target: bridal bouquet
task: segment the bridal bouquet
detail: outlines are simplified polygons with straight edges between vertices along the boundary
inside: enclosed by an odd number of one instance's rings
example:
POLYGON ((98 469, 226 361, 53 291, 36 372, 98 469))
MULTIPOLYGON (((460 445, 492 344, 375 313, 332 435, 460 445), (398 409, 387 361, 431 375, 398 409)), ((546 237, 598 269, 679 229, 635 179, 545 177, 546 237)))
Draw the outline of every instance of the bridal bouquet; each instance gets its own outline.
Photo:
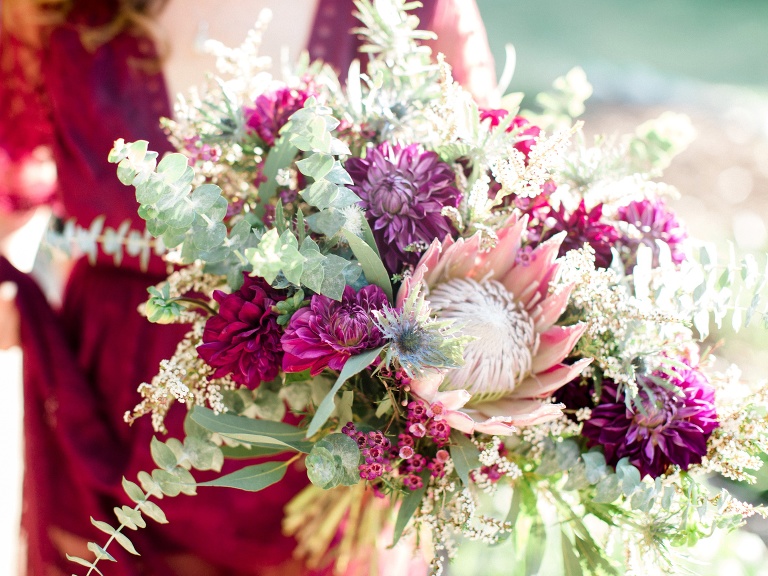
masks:
MULTIPOLYGON (((735 368, 719 373, 702 343, 711 322, 748 323, 758 312, 766 279, 751 258, 719 264, 712 248, 693 242, 667 202, 677 191, 658 181, 661 171, 691 138, 686 119, 670 114, 642 125, 634 134, 587 143, 576 121, 591 90, 579 69, 556 81, 553 92, 538 96, 538 111, 521 111, 522 94, 509 94, 492 107, 482 107, 455 82, 440 55, 433 60, 405 0, 356 0, 368 66, 353 63, 344 87, 329 67, 305 59, 280 81, 268 73, 268 63, 257 55, 263 20, 239 50, 216 46, 222 77, 177 106, 177 116, 166 125, 180 152, 159 159, 146 142, 116 142, 110 157, 122 182, 135 187, 140 214, 176 269, 164 284, 153 288, 143 311, 151 322, 189 322, 190 331, 153 380, 140 386, 142 401, 126 419, 150 416, 158 433, 173 401, 189 407, 186 439, 153 440, 151 449, 158 468, 123 484, 136 506, 118 509, 119 528, 96 522, 114 541, 133 549, 121 528, 143 526, 142 514, 164 522, 164 514, 150 498, 196 492, 192 468, 220 470, 224 457, 279 455, 202 484, 256 491, 279 481, 298 460, 306 466, 309 486, 287 507, 284 526, 311 567, 334 562, 336 573, 377 573, 377 558, 416 557, 437 574, 467 538, 491 544, 512 538, 518 554, 510 570, 533 575, 554 538, 563 574, 672 573, 677 550, 763 511, 704 483, 706 474, 749 482, 768 444, 768 387, 746 386, 735 368)), ((90 544, 97 561, 110 556, 105 547, 90 544)))

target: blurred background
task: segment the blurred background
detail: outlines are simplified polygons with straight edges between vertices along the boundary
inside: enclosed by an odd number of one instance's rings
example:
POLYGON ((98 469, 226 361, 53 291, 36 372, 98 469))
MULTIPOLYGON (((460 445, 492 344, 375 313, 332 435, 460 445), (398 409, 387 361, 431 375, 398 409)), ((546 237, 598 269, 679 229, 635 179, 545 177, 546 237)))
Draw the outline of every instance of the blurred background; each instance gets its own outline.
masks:
MULTIPOLYGON (((643 2, 592 0, 478 0, 500 74, 504 64, 504 44, 513 42, 517 55, 516 71, 509 89, 531 95, 549 88, 554 79, 581 65, 594 88, 594 95, 587 103, 585 133, 622 134, 669 109, 689 115, 697 132, 697 139, 669 168, 662 180, 676 186, 683 195, 675 205, 693 236, 713 241, 724 254, 730 239, 741 253, 754 253, 763 267, 768 246, 768 0, 647 0, 643 2)), ((704 562, 691 571, 702 575, 768 576, 768 556, 763 540, 768 541, 768 526, 751 522, 749 531, 706 542, 695 554, 704 562)), ((0 458, 8 466, 0 477, 0 574, 12 574, 13 554, 6 543, 14 541, 20 498, 20 447, 7 440, 0 444, 0 458)), ((724 331, 718 335, 729 339, 718 355, 741 365, 748 380, 765 379, 768 366, 768 330, 757 323, 735 336, 724 331)), ((19 370, 17 352, 0 353, 0 379, 4 385, 4 402, 0 403, 0 438, 17 438, 21 427, 20 388, 13 374, 19 370)), ((495 555, 466 554, 450 574, 508 574, 509 555, 502 549, 495 555)), ((751 490, 737 494, 752 501, 768 500, 768 473, 751 490)))

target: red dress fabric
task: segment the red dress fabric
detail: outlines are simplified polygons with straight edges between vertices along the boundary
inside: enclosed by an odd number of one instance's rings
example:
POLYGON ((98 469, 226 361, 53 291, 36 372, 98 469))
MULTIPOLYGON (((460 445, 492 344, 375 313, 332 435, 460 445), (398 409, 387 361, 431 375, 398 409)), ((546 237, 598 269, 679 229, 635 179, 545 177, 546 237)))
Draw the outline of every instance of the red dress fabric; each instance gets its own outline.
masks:
MULTIPOLYGON (((186 327, 151 325, 135 311, 146 298, 146 288, 164 280, 165 264, 154 260, 149 272, 141 272, 135 260, 127 259, 116 269, 106 257, 94 267, 79 261, 71 274, 60 313, 53 312, 34 282, 0 258, 0 280, 17 282, 24 358, 24 439, 25 469, 22 525, 27 547, 27 575, 36 576, 71 574, 77 567, 62 556, 81 552, 53 544, 61 532, 102 543, 107 539, 89 523, 89 516, 114 522, 113 506, 130 503, 119 485, 122 476, 135 481, 138 471, 154 469, 148 446, 153 433, 148 417, 128 427, 122 416, 138 402, 137 385, 152 378, 160 360, 171 356, 186 327)), ((15 108, 0 107, 0 151, 17 161, 39 145, 51 145, 58 170, 58 187, 65 216, 87 226, 94 217, 106 214, 106 225, 116 226, 128 218, 141 229, 132 188, 121 185, 106 157, 115 139, 145 139, 161 154, 172 149, 159 126, 158 119, 171 113, 163 76, 146 67, 153 62, 154 46, 147 38, 124 32, 92 52, 83 47, 77 27, 68 24, 51 32, 45 47, 34 52, 40 63, 39 83, 31 82, 19 66, 0 67, 0 105, 13 101, 15 108)), ((107 576, 241 576, 307 574, 291 557, 295 542, 281 535, 282 508, 306 483, 306 473, 294 466, 282 482, 254 495, 230 489, 200 488, 193 500, 180 496, 159 501, 170 522, 161 526, 149 520, 147 529, 127 533, 142 556, 131 556, 116 545, 109 547, 119 562, 102 564, 107 576)), ((352 35, 320 35, 323 24, 346 30, 354 25, 350 0, 320 0, 310 51, 343 69, 358 46, 352 35), (344 19, 322 23, 329 14, 344 15, 344 19)), ((81 3, 68 21, 93 23, 111 16, 117 0, 81 3)), ((11 208, 51 201, 50 194, 20 196, 18 190, 0 189, 0 200, 18 196, 11 208)), ((175 405, 166 421, 171 435, 182 438, 181 425, 186 409, 175 405)), ((4 62, 31 48, 14 44, 7 33, 0 36, 4 62)), ((430 23, 442 2, 434 1, 421 10, 422 22, 430 23)))

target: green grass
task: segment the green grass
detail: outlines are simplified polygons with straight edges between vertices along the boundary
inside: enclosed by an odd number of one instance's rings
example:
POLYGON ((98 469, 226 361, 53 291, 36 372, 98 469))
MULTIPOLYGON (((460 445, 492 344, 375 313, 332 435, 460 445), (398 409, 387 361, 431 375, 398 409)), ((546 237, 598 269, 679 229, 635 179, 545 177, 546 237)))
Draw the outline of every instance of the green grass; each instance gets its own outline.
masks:
POLYGON ((652 69, 663 74, 694 78, 713 83, 737 84, 759 88, 768 88, 768 1, 764 0, 527 0, 477 0, 487 28, 490 43, 500 69, 503 64, 504 43, 513 43, 517 51, 517 69, 511 89, 527 91, 540 90, 549 86, 553 78, 578 65, 584 67, 589 77, 591 71, 607 64, 622 69, 652 69))

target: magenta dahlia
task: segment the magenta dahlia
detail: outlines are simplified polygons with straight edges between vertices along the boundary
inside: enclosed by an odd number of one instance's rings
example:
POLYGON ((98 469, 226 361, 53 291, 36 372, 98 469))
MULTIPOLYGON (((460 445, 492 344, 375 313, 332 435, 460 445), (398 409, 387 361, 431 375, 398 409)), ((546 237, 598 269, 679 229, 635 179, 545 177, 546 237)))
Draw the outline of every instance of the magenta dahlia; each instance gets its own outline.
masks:
POLYGON ((303 107, 310 94, 305 90, 290 88, 286 86, 258 96, 253 108, 245 108, 246 125, 249 130, 254 132, 269 146, 273 146, 279 131, 287 122, 291 115, 303 107))
POLYGON ((357 294, 352 287, 346 285, 341 301, 337 301, 322 295, 313 295, 309 306, 299 309, 292 317, 282 338, 282 346, 285 352, 283 359, 283 369, 287 372, 299 372, 309 368, 313 376, 319 374, 325 367, 340 371, 349 357, 384 344, 384 339, 373 320, 372 310, 379 310, 388 304, 386 296, 379 286, 370 285, 363 287, 357 294))
MULTIPOLYGON (((506 132, 511 132, 518 131, 518 140, 514 145, 515 148, 524 154, 527 162, 531 150, 535 143, 535 138, 539 136, 542 130, 539 127, 530 123, 527 119, 521 116, 515 116, 506 128, 506 132)), ((480 109, 480 122, 488 120, 491 128, 497 127, 504 118, 508 115, 508 111, 503 109, 480 109)))
POLYGON ((561 232, 566 232, 566 236, 560 247, 559 256, 563 255, 570 250, 582 248, 584 243, 588 243, 595 251, 595 265, 602 268, 607 268, 611 265, 612 256, 611 247, 615 244, 619 237, 617 230, 612 226, 601 221, 602 215, 602 204, 598 204, 594 208, 587 210, 585 203, 582 199, 577 209, 573 213, 567 214, 562 204, 558 210, 551 210, 547 219, 547 229, 543 235, 542 240, 546 240, 561 232))
POLYGON ((414 144, 404 147, 386 142, 368 152, 366 158, 349 158, 345 167, 354 181, 352 189, 360 197, 385 265, 391 273, 400 272, 404 264, 415 265, 419 260, 421 252, 436 238, 442 239, 447 235, 453 235, 455 231, 449 219, 441 214, 442 207, 458 207, 461 196, 455 185, 455 174, 447 163, 440 161, 437 153, 424 151, 419 145, 414 144))
POLYGON ((665 379, 675 386, 670 389, 655 383, 649 378, 642 378, 639 397, 644 410, 632 410, 625 405, 623 394, 619 393, 615 384, 609 381, 604 382, 599 405, 592 410, 591 417, 584 425, 582 435, 589 439, 589 446, 603 446, 606 460, 609 464, 614 465, 622 458, 628 457, 631 464, 637 467, 642 475, 648 475, 654 478, 664 473, 670 465, 677 465, 686 471, 691 464, 700 463, 707 450, 707 440, 718 424, 714 398, 714 388, 710 386, 702 373, 694 368, 679 369, 673 378, 657 372, 654 377, 665 379))
POLYGON ((245 274, 242 288, 230 294, 216 290, 212 296, 219 304, 219 312, 207 320, 203 334, 203 343, 197 347, 198 354, 207 364, 215 369, 213 377, 217 378, 231 374, 235 382, 251 387, 257 386, 262 382, 274 379, 279 372, 283 354, 280 342, 281 329, 277 322, 277 314, 272 310, 277 301, 285 300, 285 295, 274 289, 262 278, 253 278, 245 274))
POLYGON ((644 244, 651 248, 653 252, 653 266, 658 266, 659 248, 657 241, 662 241, 669 246, 673 262, 678 265, 686 259, 683 244, 687 237, 687 233, 677 219, 672 211, 668 210, 664 202, 660 200, 653 201, 645 199, 641 201, 634 201, 618 209, 618 219, 629 225, 620 240, 622 247, 622 258, 626 267, 633 267, 636 262, 636 250, 639 245, 644 244))

